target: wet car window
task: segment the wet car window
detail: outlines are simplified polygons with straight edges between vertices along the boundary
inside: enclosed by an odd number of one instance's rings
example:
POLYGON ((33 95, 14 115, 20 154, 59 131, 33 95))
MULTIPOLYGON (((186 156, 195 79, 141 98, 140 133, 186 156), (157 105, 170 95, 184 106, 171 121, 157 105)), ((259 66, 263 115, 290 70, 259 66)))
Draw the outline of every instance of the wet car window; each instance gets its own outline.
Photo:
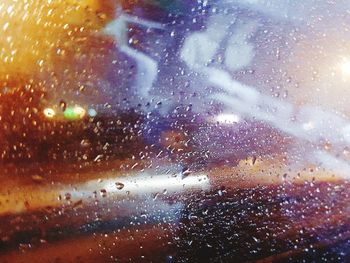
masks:
POLYGON ((0 262, 291 262, 350 262, 349 245, 349 224, 350 118, 349 109, 350 61, 350 5, 347 1, 297 0, 199 0, 195 1, 177 0, 2 0, 0 4, 0 169, 0 262))

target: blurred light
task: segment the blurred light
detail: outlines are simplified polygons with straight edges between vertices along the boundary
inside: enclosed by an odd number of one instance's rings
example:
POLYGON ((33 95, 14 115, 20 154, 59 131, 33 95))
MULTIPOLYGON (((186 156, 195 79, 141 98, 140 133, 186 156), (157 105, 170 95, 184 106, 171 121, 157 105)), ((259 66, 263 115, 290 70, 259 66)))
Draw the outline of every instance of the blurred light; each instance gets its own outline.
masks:
POLYGON ((341 67, 342 74, 345 76, 350 76, 350 61, 346 59, 344 59, 340 67, 341 67))
MULTIPOLYGON (((159 174, 157 175, 149 173, 140 173, 142 174, 131 177, 119 177, 117 181, 125 186, 122 189, 122 191, 116 187, 116 179, 104 180, 105 185, 104 189, 111 193, 123 195, 128 192, 132 195, 143 195, 161 193, 166 189, 168 194, 174 193, 178 193, 196 190, 206 190, 210 189, 210 180, 206 174, 194 174, 184 178, 179 173, 175 177, 165 174, 159 174)), ((96 188, 96 181, 92 181, 91 189, 96 188)), ((90 184, 88 183, 85 188, 90 184)))
POLYGON ((220 114, 215 117, 215 121, 221 124, 231 124, 238 123, 240 121, 240 117, 238 115, 234 114, 226 114, 222 113, 224 114, 220 114))
POLYGON ((308 122, 306 123, 305 123, 302 125, 304 130, 308 131, 314 129, 315 127, 315 126, 313 122, 308 122))
POLYGON ((53 118, 56 114, 56 112, 51 108, 45 108, 43 112, 45 116, 45 117, 49 118, 53 118))
POLYGON ((91 117, 95 117, 97 115, 97 111, 96 110, 91 108, 91 109, 88 110, 88 115, 91 117))
POLYGON ((346 125, 342 130, 342 133, 345 140, 349 143, 350 141, 350 125, 346 125))
POLYGON ((85 109, 83 109, 83 108, 79 106, 75 106, 74 108, 74 112, 77 116, 78 118, 82 118, 84 117, 86 113, 85 109))
POLYGON ((64 117, 69 120, 77 120, 81 119, 85 116, 86 112, 85 109, 80 106, 75 106, 73 107, 68 107, 64 112, 64 117))

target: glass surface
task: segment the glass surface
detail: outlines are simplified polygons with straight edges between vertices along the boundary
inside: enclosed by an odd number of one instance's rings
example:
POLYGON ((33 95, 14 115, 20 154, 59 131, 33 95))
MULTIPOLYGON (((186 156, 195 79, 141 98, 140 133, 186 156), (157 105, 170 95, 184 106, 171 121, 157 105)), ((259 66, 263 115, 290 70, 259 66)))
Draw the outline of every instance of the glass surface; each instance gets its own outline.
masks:
POLYGON ((0 5, 0 188, 0 262, 319 262, 350 262, 349 184, 350 160, 350 1, 302 0, 42 0, 1 0, 0 5))

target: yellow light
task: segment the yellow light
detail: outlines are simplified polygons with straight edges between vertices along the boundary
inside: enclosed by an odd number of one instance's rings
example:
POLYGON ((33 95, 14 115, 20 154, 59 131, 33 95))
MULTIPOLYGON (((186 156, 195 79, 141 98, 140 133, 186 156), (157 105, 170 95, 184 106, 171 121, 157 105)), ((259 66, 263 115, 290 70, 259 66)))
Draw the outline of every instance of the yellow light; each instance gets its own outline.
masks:
POLYGON ((56 114, 54 110, 51 108, 45 108, 43 112, 45 116, 45 117, 49 118, 53 118, 56 114))
POLYGON ((79 106, 75 106, 74 109, 74 114, 78 116, 79 119, 80 117, 80 119, 84 117, 86 113, 85 109, 79 106))

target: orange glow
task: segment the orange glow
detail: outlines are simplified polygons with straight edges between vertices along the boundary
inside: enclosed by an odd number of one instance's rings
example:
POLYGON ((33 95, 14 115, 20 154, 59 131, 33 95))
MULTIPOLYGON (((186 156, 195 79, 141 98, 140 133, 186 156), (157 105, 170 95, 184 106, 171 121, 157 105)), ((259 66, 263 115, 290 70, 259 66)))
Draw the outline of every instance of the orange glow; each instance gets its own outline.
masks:
POLYGON ((43 68, 51 68, 53 54, 64 56, 65 52, 65 48, 78 48, 74 36, 101 29, 110 20, 114 14, 114 9, 111 4, 117 1, 89 0, 21 0, 17 1, 7 0, 3 0, 0 4, 0 29, 1 33, 0 46, 0 74, 31 74, 43 68))

